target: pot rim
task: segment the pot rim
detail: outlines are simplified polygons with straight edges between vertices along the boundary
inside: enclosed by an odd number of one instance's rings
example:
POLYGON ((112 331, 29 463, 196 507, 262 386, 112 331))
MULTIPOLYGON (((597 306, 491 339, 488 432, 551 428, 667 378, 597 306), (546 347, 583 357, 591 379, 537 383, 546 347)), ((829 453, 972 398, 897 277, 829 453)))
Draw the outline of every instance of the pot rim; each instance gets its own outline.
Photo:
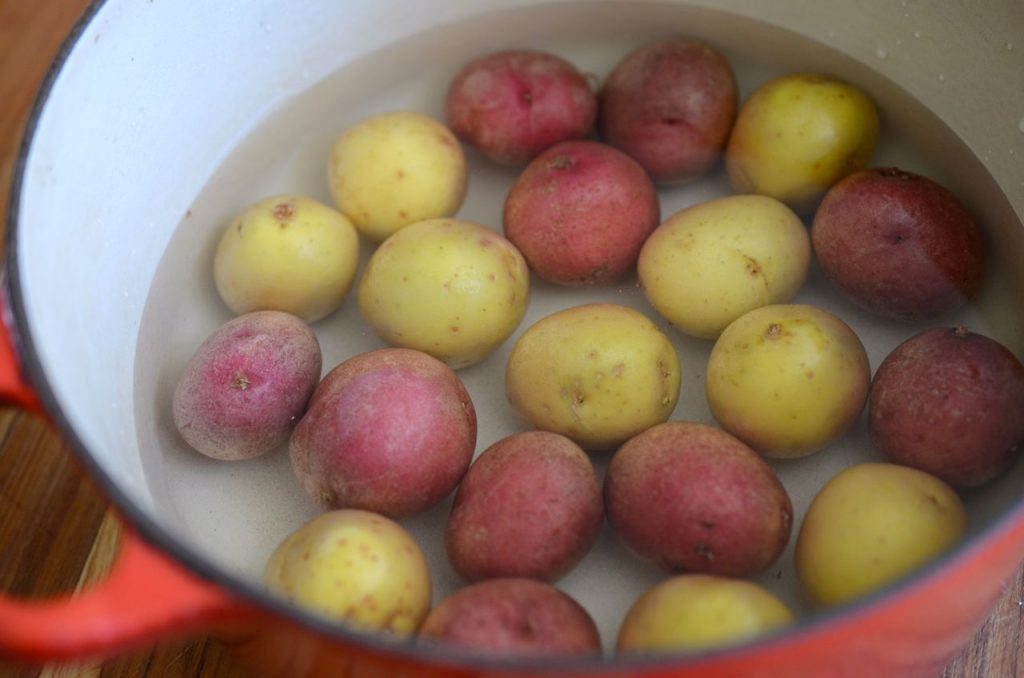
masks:
POLYGON ((851 603, 799 617, 794 624, 744 643, 699 652, 617 656, 606 654, 574 657, 534 658, 506 658, 489 656, 454 647, 441 647, 392 640, 380 634, 367 634, 309 613, 220 568, 154 520, 128 496, 85 445, 62 410, 35 348, 22 291, 23 283, 18 262, 21 194, 28 166, 28 158, 40 121, 58 77, 86 29, 108 0, 92 0, 58 49, 38 90, 23 129, 22 137, 14 162, 8 199, 0 289, 4 296, 11 337, 24 376, 32 386, 51 422, 117 511, 135 529, 144 542, 166 554, 200 578, 214 584, 236 597, 240 603, 263 607, 301 627, 347 645, 439 667, 454 666, 470 669, 505 671, 572 672, 693 669, 712 664, 724 656, 736 658, 795 643, 810 633, 828 631, 887 608, 919 586, 953 571, 955 565, 970 559, 973 554, 1004 539, 1014 526, 1024 523, 1024 497, 979 532, 960 541, 955 547, 909 574, 851 603))

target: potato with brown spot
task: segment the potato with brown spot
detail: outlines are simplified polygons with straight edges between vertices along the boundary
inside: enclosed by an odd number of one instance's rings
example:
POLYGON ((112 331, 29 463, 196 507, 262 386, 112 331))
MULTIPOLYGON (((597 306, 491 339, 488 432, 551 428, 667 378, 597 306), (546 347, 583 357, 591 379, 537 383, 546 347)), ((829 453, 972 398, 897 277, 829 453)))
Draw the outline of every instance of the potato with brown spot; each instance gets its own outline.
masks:
POLYGON ((587 450, 611 449, 642 430, 668 419, 678 401, 681 375, 678 357, 672 344, 651 320, 638 311, 616 304, 601 303, 571 307, 543 318, 525 331, 513 347, 505 372, 506 393, 513 407, 535 428, 565 435, 587 450))
POLYGON ((739 317, 724 330, 713 347, 708 363, 706 379, 706 393, 710 410, 720 426, 766 456, 786 458, 806 456, 824 448, 844 434, 852 426, 864 407, 870 380, 868 356, 859 338, 845 322, 824 309, 802 304, 780 304, 761 307, 739 317))
POLYGON ((352 509, 327 512, 306 523, 281 542, 269 559, 264 572, 264 581, 271 592, 311 612, 364 631, 379 631, 399 636, 408 636, 416 632, 429 610, 431 602, 431 579, 423 553, 411 536, 397 523, 374 513, 352 509))
POLYGON ((638 276, 645 295, 655 310, 681 331, 699 338, 714 339, 736 318, 760 306, 788 302, 799 292, 807 276, 811 257, 811 247, 806 228, 797 215, 784 204, 767 196, 737 195, 703 202, 677 212, 656 229, 643 245, 638 262, 638 276))
POLYGON ((346 299, 355 276, 359 254, 359 239, 353 224, 339 212, 310 198, 294 193, 266 198, 246 208, 224 230, 214 256, 213 269, 216 288, 223 301, 236 315, 259 310, 278 310, 296 315, 308 322, 320 320, 338 309, 346 299))

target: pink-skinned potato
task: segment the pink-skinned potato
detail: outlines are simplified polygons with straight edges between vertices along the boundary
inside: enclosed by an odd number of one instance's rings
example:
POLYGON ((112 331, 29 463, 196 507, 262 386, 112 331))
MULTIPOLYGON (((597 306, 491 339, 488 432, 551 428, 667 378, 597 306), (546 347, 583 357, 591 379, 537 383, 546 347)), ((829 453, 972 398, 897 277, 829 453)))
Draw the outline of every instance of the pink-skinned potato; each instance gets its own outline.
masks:
POLYGON ((984 236, 968 210, 952 192, 929 178, 894 168, 872 168, 852 174, 833 186, 826 194, 815 214, 812 227, 812 243, 815 255, 825 275, 843 295, 867 310, 892 319, 914 321, 934 318, 958 308, 976 295, 987 268, 984 236))
POLYGON ((599 93, 599 132, 605 140, 635 158, 657 183, 680 183, 695 180, 710 170, 721 156, 736 115, 738 96, 735 76, 727 60, 710 45, 691 39, 672 39, 648 44, 627 55, 612 71, 599 93))
POLYGON ((199 346, 180 376, 173 395, 172 407, 174 423, 184 440, 194 449, 211 458, 222 460, 241 460, 257 457, 285 445, 293 427, 303 413, 320 377, 321 353, 316 336, 306 323, 296 316, 281 311, 256 311, 236 317, 220 327, 199 346))
POLYGON ((346 508, 367 510, 395 519, 413 516, 439 503, 456 486, 471 462, 476 440, 477 424, 475 409, 465 387, 451 368, 425 353, 411 349, 387 348, 356 355, 334 368, 316 388, 307 411, 292 434, 289 450, 293 471, 308 495, 324 510, 346 508))
POLYGON ((469 63, 456 75, 447 92, 445 114, 449 125, 456 135, 495 162, 505 165, 523 165, 547 148, 565 140, 584 138, 593 130, 597 111, 596 97, 585 76, 570 63, 556 55, 532 50, 508 50, 485 55, 469 63))
POLYGON ((584 608, 570 596, 550 584, 523 578, 500 578, 469 585, 441 601, 431 612, 421 627, 419 636, 422 642, 433 645, 450 645, 493 655, 518 657, 593 654, 601 653, 601 641, 595 622, 584 608))
POLYGON ((446 551, 454 570, 469 581, 500 577, 525 577, 553 581, 572 569, 590 549, 597 537, 603 518, 601 489, 591 461, 580 447, 563 435, 542 431, 530 431, 506 437, 485 450, 472 465, 457 490, 445 534, 446 551))
POLYGON ((782 553, 790 537, 793 512, 791 500, 776 474, 759 455, 736 438, 721 429, 698 423, 675 421, 655 426, 627 441, 612 457, 605 479, 604 494, 608 520, 623 542, 640 556, 671 572, 685 571, 739 577, 749 577, 767 569, 782 553))
POLYGON ((532 270, 547 281, 566 286, 589 286, 615 282, 626 276, 634 267, 644 242, 660 222, 660 207, 655 187, 641 166, 630 157, 608 145, 590 141, 567 141, 550 148, 532 161, 514 183, 504 203, 503 222, 505 235, 522 253, 532 270))
POLYGON ((958 327, 930 329, 915 335, 901 344, 886 357, 875 374, 869 394, 868 415, 869 430, 874 446, 892 462, 925 471, 955 486, 970 487, 981 485, 997 477, 1017 458, 1024 438, 1024 367, 1012 352, 994 339, 958 327))

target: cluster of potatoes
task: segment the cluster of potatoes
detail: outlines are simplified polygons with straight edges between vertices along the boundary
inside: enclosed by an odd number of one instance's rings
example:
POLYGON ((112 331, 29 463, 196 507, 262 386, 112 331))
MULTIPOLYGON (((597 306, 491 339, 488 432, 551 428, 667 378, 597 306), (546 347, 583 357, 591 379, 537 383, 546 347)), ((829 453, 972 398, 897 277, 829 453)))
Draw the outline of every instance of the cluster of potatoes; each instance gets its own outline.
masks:
POLYGON ((174 419, 187 444, 215 459, 245 459, 288 445, 294 474, 323 513, 281 543, 266 567, 267 586, 304 607, 361 628, 513 655, 600 652, 600 637, 585 608, 553 585, 591 549, 605 517, 629 549, 672 574, 625 612, 617 645, 620 652, 703 648, 737 641, 790 624, 794 615, 774 595, 748 580, 778 560, 797 521, 786 488, 763 458, 803 457, 828 447, 867 409, 872 441, 889 462, 854 465, 827 482, 802 518, 795 550, 797 572, 810 597, 824 606, 850 601, 898 578, 952 546, 964 533, 967 518, 955 488, 986 484, 1008 467, 1024 434, 1024 367, 999 343, 961 327, 917 333, 889 355, 872 378, 864 346, 849 325, 823 308, 793 304, 814 257, 837 292, 882 317, 921 322, 953 310, 976 294, 985 271, 984 236, 958 198, 928 178, 891 168, 867 168, 880 132, 874 103, 858 87, 824 75, 792 74, 763 84, 741 106, 730 64, 710 45, 684 38, 645 45, 621 60, 596 93, 586 77, 562 58, 536 51, 502 51, 471 62, 451 81, 445 123, 412 111, 383 114, 358 123, 338 138, 326 173, 334 208, 297 194, 271 197, 248 208, 224 230, 213 265, 217 290, 236 316, 198 348, 174 394, 174 419), (475 457, 477 422, 472 400, 455 370, 484 361, 519 327, 529 303, 531 275, 561 286, 598 286, 635 274, 652 310, 682 333, 714 342, 706 369, 706 397, 718 426, 670 419, 679 398, 680 364, 672 343, 646 314, 614 303, 575 305, 529 326, 512 348, 504 374, 507 398, 529 429, 499 441, 475 457), (322 375, 319 343, 309 325, 340 308, 355 281, 361 240, 375 246, 355 291, 361 316, 388 347, 355 356, 322 375), (463 142, 495 163, 524 167, 504 203, 502 231, 455 218, 468 187, 463 142), (431 609, 431 581, 422 552, 397 521, 433 507, 455 491, 444 540, 452 567, 469 585, 431 609), (662 220, 657 188, 695 181, 723 158, 735 195, 691 206, 662 220), (603 486, 588 455, 612 451, 603 486))

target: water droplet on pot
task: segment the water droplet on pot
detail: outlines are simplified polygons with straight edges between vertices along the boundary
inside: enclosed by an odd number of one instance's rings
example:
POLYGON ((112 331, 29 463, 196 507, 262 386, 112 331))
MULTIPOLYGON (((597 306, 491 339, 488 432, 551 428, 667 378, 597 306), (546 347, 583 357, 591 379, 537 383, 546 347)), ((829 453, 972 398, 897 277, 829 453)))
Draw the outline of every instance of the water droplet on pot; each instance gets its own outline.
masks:
POLYGON ((916 30, 913 32, 913 36, 916 38, 920 38, 922 34, 920 30, 916 30))
POLYGON ((941 82, 945 81, 945 76, 943 73, 939 73, 938 76, 938 80, 941 82))
POLYGON ((1018 128, 1023 134, 1024 132, 1024 117, 1022 117, 1019 122, 1018 124, 1018 128))
POLYGON ((883 60, 887 58, 888 52, 885 47, 879 46, 876 50, 876 55, 878 58, 883 60))

